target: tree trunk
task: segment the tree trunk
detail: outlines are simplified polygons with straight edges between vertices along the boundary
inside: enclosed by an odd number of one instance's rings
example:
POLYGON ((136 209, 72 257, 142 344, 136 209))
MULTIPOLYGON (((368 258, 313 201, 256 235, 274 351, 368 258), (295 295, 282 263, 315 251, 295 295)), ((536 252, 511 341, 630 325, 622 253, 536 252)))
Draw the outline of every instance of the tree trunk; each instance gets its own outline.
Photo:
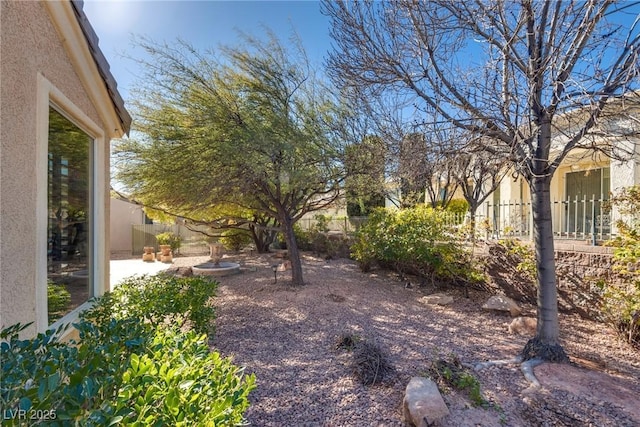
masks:
POLYGON ((474 203, 469 203, 469 207, 470 221, 469 225, 470 229, 470 236, 472 243, 473 248, 475 249, 476 235, 476 225, 477 227, 476 219, 476 215, 478 206, 474 203))
POLYGON ((537 335, 527 343, 522 353, 525 360, 536 358, 552 361, 566 361, 568 358, 559 343, 559 325, 554 250, 554 240, 552 222, 550 191, 551 176, 534 176, 530 182, 532 205, 534 239, 538 285, 537 294, 537 335))
POLYGON ((285 213, 280 220, 287 245, 288 256, 291 263, 292 279, 292 284, 296 286, 300 286, 304 284, 301 264, 300 255, 293 229, 294 221, 285 213))
POLYGON ((252 237, 258 253, 265 253, 269 252, 269 247, 273 241, 275 237, 275 232, 260 228, 253 225, 249 226, 251 233, 252 237))

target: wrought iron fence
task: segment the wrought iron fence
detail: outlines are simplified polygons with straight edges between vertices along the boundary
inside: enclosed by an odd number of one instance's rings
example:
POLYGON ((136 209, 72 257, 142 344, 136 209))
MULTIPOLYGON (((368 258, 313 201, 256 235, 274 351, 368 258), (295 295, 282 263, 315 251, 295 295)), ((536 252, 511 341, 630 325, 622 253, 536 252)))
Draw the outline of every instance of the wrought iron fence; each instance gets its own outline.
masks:
MULTIPOLYGON (((557 239, 566 239, 602 241, 615 237, 615 223, 621 216, 610 210, 607 199, 597 199, 593 197, 589 199, 557 200, 551 202, 553 227, 554 235, 557 239)), ((533 222, 531 211, 531 201, 515 201, 487 202, 476 214, 476 232, 479 236, 489 238, 499 238, 507 236, 513 236, 528 238, 532 236, 533 222)), ((353 232, 366 221, 366 217, 331 218, 326 224, 331 231, 353 232)), ((466 224, 470 223, 470 214, 446 213, 446 224, 453 229, 460 229, 466 224)), ((303 229, 310 229, 319 222, 314 218, 304 218, 298 222, 303 229)))
MULTIPOLYGON (((615 236, 615 222, 620 218, 619 214, 609 209, 608 200, 592 198, 552 201, 552 215, 554 236, 559 239, 589 240, 593 242, 608 240, 615 236)), ((531 237, 533 226, 530 201, 503 201, 499 203, 488 202, 476 213, 476 232, 478 236, 489 238, 499 238, 507 236, 515 236, 525 238, 531 237)), ((196 255, 209 253, 204 234, 188 229, 184 225, 142 224, 133 226, 133 255, 142 254, 144 245, 157 247, 156 234, 170 231, 182 237, 180 253, 184 255, 196 255)), ((332 217, 325 222, 329 231, 348 233, 354 232, 366 221, 367 217, 332 217)), ((470 222, 469 214, 447 213, 446 223, 454 229, 459 229, 470 222)), ((297 224, 307 231, 319 223, 317 218, 302 218, 297 224)))
MULTIPOLYGON (((619 218, 619 214, 611 210, 606 199, 597 199, 593 197, 589 199, 559 200, 552 201, 551 205, 554 237, 561 239, 568 239, 600 241, 610 239, 615 236, 615 223, 619 218)), ((484 212, 480 212, 476 219, 480 229, 477 231, 481 234, 485 232, 488 236, 499 237, 509 235, 525 237, 531 236, 533 227, 533 220, 531 212, 531 202, 515 201, 503 201, 499 203, 486 202, 484 212)))

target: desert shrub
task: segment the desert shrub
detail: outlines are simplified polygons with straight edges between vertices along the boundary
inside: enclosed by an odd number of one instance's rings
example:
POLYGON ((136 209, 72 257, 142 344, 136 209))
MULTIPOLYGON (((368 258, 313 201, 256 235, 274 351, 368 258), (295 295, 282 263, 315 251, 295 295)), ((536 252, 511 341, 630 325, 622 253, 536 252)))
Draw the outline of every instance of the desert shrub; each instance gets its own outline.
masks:
POLYGON ((157 241, 158 245, 169 245, 172 251, 174 252, 178 251, 181 245, 182 240, 181 236, 177 235, 172 232, 165 232, 159 234, 155 236, 157 241))
POLYGON ((156 327, 168 321, 183 325, 188 321, 190 327, 198 333, 213 333, 214 329, 215 308, 213 302, 218 283, 199 276, 181 278, 163 274, 153 276, 136 276, 126 279, 112 292, 101 298, 90 313, 93 318, 97 316, 104 318, 108 317, 123 318, 129 317, 133 311, 139 319, 147 322, 156 327))
POLYGON ((48 319, 49 325, 63 316, 71 300, 71 295, 63 285, 59 285, 48 279, 47 286, 47 303, 48 319))
POLYGON ((2 368, 2 387, 0 403, 5 411, 4 425, 24 425, 24 420, 19 419, 17 410, 23 410, 27 414, 42 414, 49 418, 42 421, 42 425, 75 425, 79 423, 84 426, 121 425, 203 425, 210 420, 215 420, 215 425, 243 425, 242 415, 248 406, 247 394, 254 388, 254 376, 244 376, 242 370, 209 349, 204 335, 198 335, 193 331, 184 332, 172 327, 155 329, 129 318, 95 325, 83 320, 78 326, 85 338, 76 345, 57 341, 52 331, 29 340, 19 340, 15 329, 2 331, 2 368), (7 419, 8 412, 17 415, 12 419, 7 419))
POLYGON ((237 252, 244 248, 253 242, 253 238, 251 236, 248 231, 244 230, 236 229, 228 229, 230 230, 225 230, 219 240, 223 244, 225 249, 237 252))
POLYGON ((295 224, 293 228, 295 238, 299 249, 305 251, 309 251, 313 249, 312 242, 312 232, 305 230, 299 225, 295 224))
POLYGON ((395 371, 387 356, 378 343, 365 340, 359 340, 354 343, 353 350, 352 368, 355 376, 363 385, 374 385, 384 381, 395 371))
POLYGON ((451 199, 445 209, 448 212, 454 213, 460 215, 462 218, 469 210, 469 206, 468 202, 464 199, 451 199))
POLYGON ((447 358, 441 358, 434 361, 429 369, 429 375, 433 381, 437 383, 440 389, 446 392, 454 389, 466 392, 474 407, 475 406, 487 406, 488 402, 484 398, 481 393, 479 380, 468 369, 464 367, 457 356, 452 354, 447 358))
POLYGON ((285 237, 283 233, 279 231, 276 235, 274 240, 271 245, 273 249, 287 249, 287 245, 285 237))
MULTIPOLYGON (((243 414, 248 406, 247 394, 255 387, 255 376, 245 376, 242 370, 210 350, 205 335, 173 323, 174 308, 182 304, 197 309, 197 303, 184 303, 185 297, 178 295, 194 289, 197 298, 206 298, 198 280, 190 289, 145 278, 140 278, 121 292, 114 291, 97 300, 94 307, 84 312, 74 327, 79 330, 79 342, 62 343, 56 338, 63 328, 38 335, 32 339, 22 340, 17 334, 27 326, 15 325, 0 331, 0 348, 1 370, 0 405, 4 410, 3 425, 24 425, 24 419, 19 419, 19 409, 26 414, 40 414, 44 425, 80 425, 87 426, 118 425, 244 425, 243 414), (147 307, 153 300, 149 295, 139 295, 147 291, 151 295, 159 296, 152 288, 157 285, 182 302, 175 303, 160 302, 160 308, 147 307)), ((213 311, 205 310, 191 322, 195 325, 210 324, 213 311)))
POLYGON ((299 249, 307 251, 313 251, 315 254, 323 256, 328 259, 333 258, 347 258, 350 254, 350 239, 346 235, 340 236, 329 236, 328 232, 329 230, 328 225, 331 217, 324 215, 315 215, 316 221, 307 231, 298 226, 294 226, 294 232, 299 249))
POLYGON ((314 216, 315 222, 312 228, 316 231, 325 233, 329 231, 329 224, 331 220, 331 218, 329 215, 317 214, 315 215, 314 216))
POLYGON ((351 248, 353 257, 365 271, 375 263, 392 268, 400 272, 406 272, 448 280, 460 280, 473 281, 482 276, 470 265, 469 256, 460 243, 454 240, 446 223, 446 215, 442 210, 421 206, 399 211, 381 209, 374 211, 356 233, 355 242, 351 248))
POLYGON ((516 239, 502 239, 497 243, 505 249, 507 254, 515 259, 517 262, 515 266, 516 270, 522 274, 533 282, 537 279, 537 270, 534 250, 531 246, 523 243, 516 239))
POLYGON ((613 269, 621 278, 620 282, 609 281, 600 283, 603 297, 602 311, 605 319, 618 331, 619 335, 634 346, 640 347, 640 222, 636 214, 640 209, 640 186, 626 188, 616 197, 611 200, 613 204, 619 206, 621 212, 627 215, 625 219, 617 221, 618 236, 608 244, 615 246, 613 258, 614 262, 613 269))
POLYGON ((346 350, 350 351, 354 349, 357 344, 362 340, 360 336, 352 332, 344 332, 336 337, 335 344, 335 348, 341 350, 346 350))

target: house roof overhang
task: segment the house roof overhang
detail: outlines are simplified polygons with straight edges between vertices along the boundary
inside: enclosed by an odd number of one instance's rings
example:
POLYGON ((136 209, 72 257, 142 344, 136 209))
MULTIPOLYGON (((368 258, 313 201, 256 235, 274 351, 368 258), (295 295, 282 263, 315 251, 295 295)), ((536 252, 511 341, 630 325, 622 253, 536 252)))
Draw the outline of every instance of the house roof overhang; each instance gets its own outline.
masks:
POLYGON ((98 45, 98 38, 83 11, 83 1, 73 0, 69 1, 44 1, 45 5, 59 34, 80 79, 104 124, 109 138, 117 138, 129 133, 132 119, 125 107, 124 102, 117 89, 117 84, 109 69, 109 65, 98 45))

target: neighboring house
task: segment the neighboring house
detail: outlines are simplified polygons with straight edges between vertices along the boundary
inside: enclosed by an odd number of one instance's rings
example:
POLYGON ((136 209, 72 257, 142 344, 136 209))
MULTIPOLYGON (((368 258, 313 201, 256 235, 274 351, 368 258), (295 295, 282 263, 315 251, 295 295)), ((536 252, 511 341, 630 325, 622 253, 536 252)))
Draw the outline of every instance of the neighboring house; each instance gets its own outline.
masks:
MULTIPOLYGON (((621 158, 613 159, 591 149, 576 149, 567 156, 556 171, 551 183, 551 196, 554 233, 557 238, 606 240, 616 233, 615 220, 620 217, 616 208, 610 209, 607 205, 610 196, 629 186, 640 184, 640 92, 631 92, 622 100, 614 100, 598 125, 592 130, 594 145, 611 147, 621 158)), ((524 235, 531 234, 530 192, 528 185, 522 177, 514 179, 508 173, 479 214, 488 218, 492 229, 500 234, 507 232, 524 235)), ((559 150, 563 141, 562 130, 563 124, 558 123, 559 130, 554 138, 559 142, 555 148, 559 150)))
POLYGON ((109 288, 109 166, 110 140, 128 133, 131 122, 105 59, 98 47, 98 40, 82 9, 82 2, 56 1, 1 1, 0 6, 1 64, 0 197, 0 325, 4 327, 17 323, 32 325, 22 333, 29 336, 74 319, 90 298, 104 293, 109 288), (63 317, 55 323, 48 315, 47 282, 59 284, 70 293, 72 303, 55 315, 63 317))
MULTIPOLYGON (((615 220, 621 216, 615 207, 609 209, 607 202, 611 196, 627 186, 640 185, 640 91, 628 93, 625 97, 613 100, 585 141, 600 147, 611 147, 620 158, 613 159, 590 148, 575 148, 564 160, 555 172, 551 185, 551 196, 554 233, 557 238, 606 240, 616 233, 615 220)), ((487 232, 495 236, 509 234, 528 236, 532 233, 531 197, 527 182, 521 177, 513 178, 513 174, 507 173, 497 190, 490 194, 477 213, 477 226, 483 235, 487 224, 491 230, 487 232)), ((579 122, 579 112, 557 118, 554 149, 561 149, 564 141, 563 130, 569 129, 572 121, 579 122)), ((397 207, 401 205, 402 196, 398 182, 390 182, 386 207, 397 207)), ((463 198, 460 188, 450 187, 454 199, 463 198)), ((425 191, 425 204, 432 201, 425 191)), ((440 190, 438 196, 440 201, 446 193, 440 190)))
POLYGON ((146 215, 142 207, 138 204, 115 198, 111 198, 110 203, 110 251, 111 255, 125 255, 129 256, 133 255, 133 234, 132 229, 134 225, 150 224, 151 220, 146 215))

